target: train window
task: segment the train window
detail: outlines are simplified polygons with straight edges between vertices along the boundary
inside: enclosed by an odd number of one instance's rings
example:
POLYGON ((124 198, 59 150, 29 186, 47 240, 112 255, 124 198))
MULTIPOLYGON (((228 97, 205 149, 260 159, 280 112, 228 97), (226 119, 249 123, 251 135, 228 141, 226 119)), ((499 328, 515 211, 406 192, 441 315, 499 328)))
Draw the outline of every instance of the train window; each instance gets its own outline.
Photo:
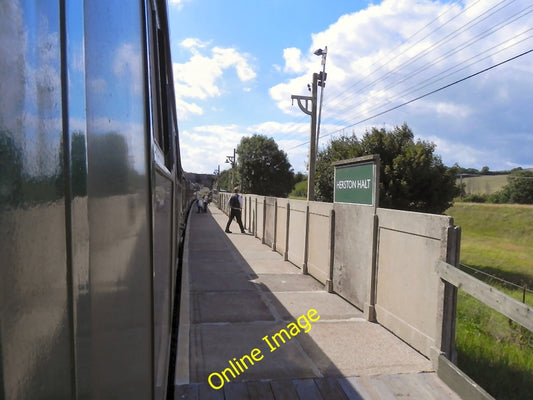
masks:
POLYGON ((153 132, 154 138, 157 145, 156 152, 156 162, 163 164, 170 170, 172 167, 173 158, 172 153, 172 128, 170 108, 170 97, 168 93, 169 78, 168 69, 170 58, 166 50, 168 42, 163 30, 162 22, 159 17, 156 0, 152 0, 151 25, 151 77, 153 132), (157 154, 159 150, 161 154, 157 154))

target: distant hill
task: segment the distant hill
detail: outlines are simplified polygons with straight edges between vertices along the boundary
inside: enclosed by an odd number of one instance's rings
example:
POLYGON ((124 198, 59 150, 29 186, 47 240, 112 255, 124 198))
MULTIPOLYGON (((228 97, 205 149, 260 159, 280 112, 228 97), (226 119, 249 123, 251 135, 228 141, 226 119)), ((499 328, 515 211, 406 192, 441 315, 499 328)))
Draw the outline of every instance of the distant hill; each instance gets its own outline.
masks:
MULTIPOLYGON (((472 195, 490 195, 499 191, 508 183, 507 179, 511 172, 512 171, 490 172, 486 174, 472 173, 465 172, 460 174, 462 177, 457 179, 457 185, 463 183, 465 186, 464 194, 467 196, 472 195)), ((533 169, 525 169, 528 170, 533 170, 533 169)))
POLYGON ((465 187, 464 191, 466 196, 471 195, 477 194, 488 195, 495 193, 499 191, 507 184, 507 180, 508 174, 504 175, 484 175, 476 176, 464 177, 457 179, 457 184, 463 183, 465 187))

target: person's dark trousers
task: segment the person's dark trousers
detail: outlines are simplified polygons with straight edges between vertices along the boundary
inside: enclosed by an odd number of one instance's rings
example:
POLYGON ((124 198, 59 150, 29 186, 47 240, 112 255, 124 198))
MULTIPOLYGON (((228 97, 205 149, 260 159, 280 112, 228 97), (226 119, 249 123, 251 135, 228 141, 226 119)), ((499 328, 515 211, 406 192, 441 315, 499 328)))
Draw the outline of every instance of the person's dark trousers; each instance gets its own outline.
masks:
POLYGON ((236 219, 241 231, 241 233, 245 233, 245 230, 242 223, 241 214, 241 209, 231 208, 231 210, 227 225, 225 231, 230 233, 229 229, 230 225, 234 218, 236 219))

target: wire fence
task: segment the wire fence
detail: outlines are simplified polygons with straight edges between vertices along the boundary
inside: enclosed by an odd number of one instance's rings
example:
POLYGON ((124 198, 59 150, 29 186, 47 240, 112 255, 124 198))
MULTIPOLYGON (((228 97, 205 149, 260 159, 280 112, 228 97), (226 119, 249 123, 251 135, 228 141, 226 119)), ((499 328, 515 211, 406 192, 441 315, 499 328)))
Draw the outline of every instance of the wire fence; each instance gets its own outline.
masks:
POLYGON ((528 288, 527 284, 523 284, 521 285, 501 278, 495 275, 490 274, 485 272, 481 270, 465 264, 459 264, 460 268, 471 275, 477 277, 481 280, 489 284, 495 284, 503 288, 506 288, 512 291, 516 294, 520 294, 518 300, 525 304, 533 305, 533 290, 528 288))

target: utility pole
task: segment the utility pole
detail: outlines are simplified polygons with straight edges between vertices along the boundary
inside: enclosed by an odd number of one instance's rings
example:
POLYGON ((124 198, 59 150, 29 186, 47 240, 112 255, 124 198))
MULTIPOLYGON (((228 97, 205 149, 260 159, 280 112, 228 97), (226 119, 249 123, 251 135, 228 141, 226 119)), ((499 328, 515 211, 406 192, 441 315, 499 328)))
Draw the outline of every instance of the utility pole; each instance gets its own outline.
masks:
POLYGON ((226 156, 226 163, 230 163, 231 165, 231 187, 230 191, 232 192, 235 186, 234 177, 234 168, 236 164, 236 152, 235 147, 233 151, 233 156, 226 156))
MULTIPOLYGON (((216 185, 216 189, 218 191, 220 191, 220 165, 218 165, 218 169, 215 169, 214 172, 216 185)), ((211 188, 214 189, 215 189, 215 188, 211 188)))
POLYGON ((314 72, 311 90, 313 96, 306 96, 292 95, 291 100, 297 100, 299 108, 306 114, 311 116, 310 133, 309 164, 308 178, 307 201, 314 201, 314 180, 315 174, 316 152, 316 138, 317 116, 317 88, 318 74, 314 72), (305 106, 301 103, 305 100, 305 106), (309 105, 311 108, 309 111, 309 105))
POLYGON ((327 46, 324 50, 320 49, 317 50, 313 53, 318 56, 322 56, 322 71, 319 73, 314 73, 311 89, 312 95, 310 96, 304 96, 292 95, 291 97, 292 101, 297 100, 299 108, 306 114, 311 116, 310 136, 309 159, 308 184, 307 197, 307 201, 314 201, 315 171, 316 160, 320 127, 320 122, 323 96, 323 92, 327 75, 325 72, 326 59, 327 53, 327 46), (320 108, 317 125, 317 89, 319 85, 321 88, 320 108), (305 106, 301 103, 305 100, 305 106))
POLYGON ((325 48, 316 50, 314 54, 322 57, 321 61, 322 67, 322 71, 319 73, 318 84, 321 88, 320 99, 320 104, 318 112, 317 132, 316 137, 316 147, 318 150, 318 145, 320 134, 321 117, 324 91, 327 75, 325 71, 326 64, 327 50, 327 45, 325 48))

